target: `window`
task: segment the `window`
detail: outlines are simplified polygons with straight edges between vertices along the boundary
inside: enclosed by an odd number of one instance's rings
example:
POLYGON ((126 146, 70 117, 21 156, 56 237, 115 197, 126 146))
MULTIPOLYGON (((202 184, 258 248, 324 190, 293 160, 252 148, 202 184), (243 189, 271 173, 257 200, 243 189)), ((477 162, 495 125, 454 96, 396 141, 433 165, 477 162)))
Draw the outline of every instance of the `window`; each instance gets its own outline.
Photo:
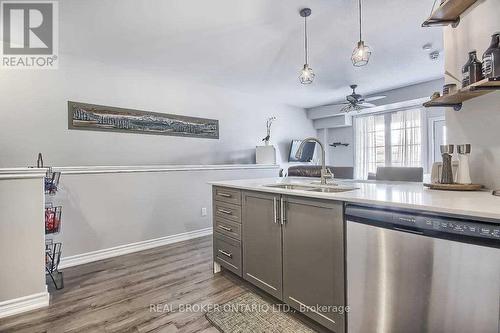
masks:
POLYGON ((446 143, 446 124, 444 115, 435 117, 429 117, 428 122, 428 139, 430 143, 429 148, 429 163, 440 162, 442 159, 440 151, 440 146, 446 143))
POLYGON ((355 118, 355 177, 359 179, 366 179, 369 173, 375 173, 378 166, 414 167, 423 166, 422 138, 424 129, 422 125, 422 113, 420 109, 407 110, 387 113, 377 115, 361 116, 355 118))

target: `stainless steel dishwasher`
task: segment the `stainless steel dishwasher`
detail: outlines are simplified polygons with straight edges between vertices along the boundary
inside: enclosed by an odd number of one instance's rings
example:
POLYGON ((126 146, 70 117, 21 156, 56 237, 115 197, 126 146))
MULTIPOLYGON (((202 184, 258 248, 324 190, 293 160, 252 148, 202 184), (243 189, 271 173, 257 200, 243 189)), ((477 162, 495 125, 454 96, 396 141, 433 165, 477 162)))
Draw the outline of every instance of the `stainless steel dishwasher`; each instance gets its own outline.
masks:
POLYGON ((347 205, 346 210, 346 239, 347 303, 350 309, 347 315, 347 333, 473 333, 500 333, 500 223, 493 221, 479 221, 433 214, 381 209, 363 206, 347 205))

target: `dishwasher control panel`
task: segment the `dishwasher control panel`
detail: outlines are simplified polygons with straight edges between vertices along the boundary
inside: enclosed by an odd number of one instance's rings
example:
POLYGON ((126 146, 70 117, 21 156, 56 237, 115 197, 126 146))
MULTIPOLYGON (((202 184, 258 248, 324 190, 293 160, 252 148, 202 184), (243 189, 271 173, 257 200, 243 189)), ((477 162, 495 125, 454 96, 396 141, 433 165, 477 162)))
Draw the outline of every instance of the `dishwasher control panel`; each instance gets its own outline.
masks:
POLYGON ((412 212, 414 213, 384 209, 376 209, 364 206, 349 205, 346 209, 346 217, 348 221, 351 220, 396 230, 426 235, 433 237, 446 237, 446 233, 450 236, 465 237, 469 237, 477 240, 481 239, 489 243, 500 244, 500 223, 491 223, 431 214, 412 212))
POLYGON ((432 230, 475 237, 487 238, 500 240, 500 226, 495 224, 480 223, 474 222, 455 220, 443 218, 425 217, 418 217, 419 223, 419 227, 432 230))

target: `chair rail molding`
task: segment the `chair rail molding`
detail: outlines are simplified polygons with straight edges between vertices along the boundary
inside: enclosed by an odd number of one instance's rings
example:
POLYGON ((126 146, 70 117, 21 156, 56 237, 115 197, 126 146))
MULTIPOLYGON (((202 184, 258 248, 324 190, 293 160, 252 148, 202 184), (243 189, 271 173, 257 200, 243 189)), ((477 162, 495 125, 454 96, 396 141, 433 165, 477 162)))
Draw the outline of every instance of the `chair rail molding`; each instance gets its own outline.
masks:
POLYGON ((78 166, 56 167, 52 167, 52 171, 59 172, 66 175, 73 174, 94 174, 117 173, 157 172, 188 171, 226 170, 245 170, 250 169, 265 170, 279 169, 279 165, 268 165, 246 164, 223 164, 219 165, 169 165, 119 166, 78 166))
POLYGON ((47 169, 43 168, 0 168, 0 179, 24 179, 43 178, 46 174, 47 169))

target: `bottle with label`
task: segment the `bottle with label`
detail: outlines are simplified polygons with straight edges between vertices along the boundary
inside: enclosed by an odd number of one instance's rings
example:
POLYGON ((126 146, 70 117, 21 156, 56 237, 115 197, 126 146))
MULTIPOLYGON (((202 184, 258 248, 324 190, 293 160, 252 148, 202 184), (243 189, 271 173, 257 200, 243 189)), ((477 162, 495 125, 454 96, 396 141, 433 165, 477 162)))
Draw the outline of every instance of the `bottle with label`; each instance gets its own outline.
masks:
POLYGON ((477 55, 476 50, 469 52, 469 58, 467 62, 464 66, 462 70, 463 79, 462 80, 462 86, 465 87, 469 85, 479 81, 483 78, 482 71, 482 63, 477 59, 477 55))
POLYGON ((485 52, 482 57, 483 61, 482 71, 485 78, 495 78, 500 77, 500 33, 496 33, 492 35, 491 43, 489 47, 485 52))
POLYGON ((462 68, 462 87, 465 87, 469 85, 470 83, 470 76, 469 69, 471 62, 471 56, 469 52, 469 58, 468 60, 462 68))

